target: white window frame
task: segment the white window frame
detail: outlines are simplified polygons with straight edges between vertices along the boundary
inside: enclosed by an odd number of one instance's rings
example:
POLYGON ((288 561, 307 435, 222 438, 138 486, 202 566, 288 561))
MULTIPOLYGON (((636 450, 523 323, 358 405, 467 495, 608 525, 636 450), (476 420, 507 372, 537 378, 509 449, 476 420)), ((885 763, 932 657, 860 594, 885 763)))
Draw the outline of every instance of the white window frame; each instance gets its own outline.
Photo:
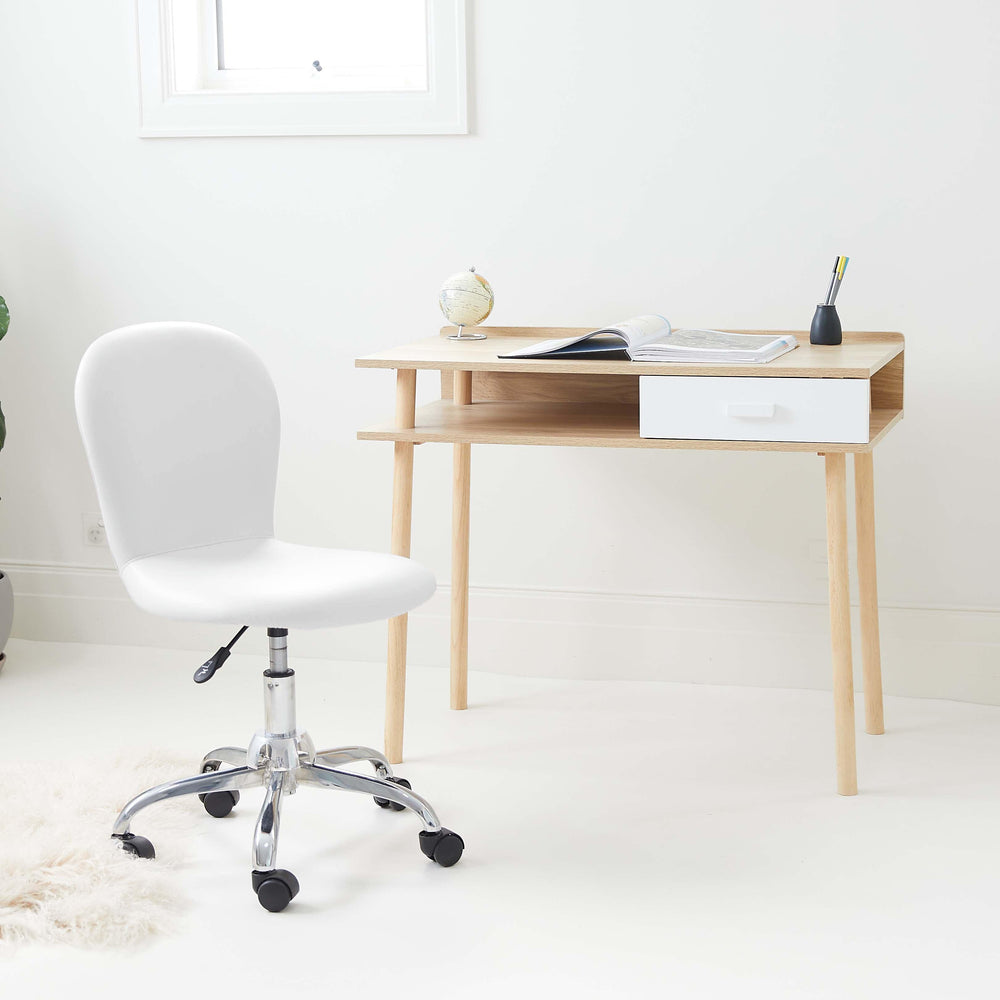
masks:
POLYGON ((202 89, 178 88, 175 81, 187 70, 175 60, 173 0, 136 0, 141 108, 140 137, 440 134, 467 134, 466 45, 466 0, 426 0, 428 18, 427 89, 422 91, 372 92, 295 89, 295 81, 287 76, 280 89, 262 83, 251 92, 219 86, 215 29, 214 0, 200 0, 201 52, 198 69, 201 79, 209 78, 214 86, 202 89))

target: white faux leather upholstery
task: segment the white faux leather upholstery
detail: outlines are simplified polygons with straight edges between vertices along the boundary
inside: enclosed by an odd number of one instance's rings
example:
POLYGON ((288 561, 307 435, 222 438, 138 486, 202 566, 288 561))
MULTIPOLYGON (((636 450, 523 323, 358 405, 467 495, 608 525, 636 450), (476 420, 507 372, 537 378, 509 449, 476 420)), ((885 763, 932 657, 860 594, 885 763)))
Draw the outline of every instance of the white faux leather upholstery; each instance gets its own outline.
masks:
POLYGON ((85 353, 76 380, 76 405, 79 424, 96 485, 111 550, 130 596, 142 609, 166 617, 195 621, 296 628, 338 626, 395 617, 428 600, 436 586, 429 571, 407 559, 385 554, 304 546, 277 541, 272 535, 279 438, 277 394, 262 362, 243 340, 220 328, 188 323, 150 323, 116 330, 98 339, 85 353))
POLYGON ((191 323, 152 323, 118 329, 99 338, 85 353, 78 371, 76 386, 77 417, 97 489, 111 551, 120 569, 137 557, 222 541, 272 536, 280 425, 276 393, 263 363, 244 341, 223 329, 191 323))
POLYGON ((310 629, 389 619, 425 602, 435 592, 434 576, 411 560, 386 554, 296 545, 271 538, 222 543, 146 557, 129 562, 121 576, 132 599, 143 609, 162 616, 182 620, 310 629))

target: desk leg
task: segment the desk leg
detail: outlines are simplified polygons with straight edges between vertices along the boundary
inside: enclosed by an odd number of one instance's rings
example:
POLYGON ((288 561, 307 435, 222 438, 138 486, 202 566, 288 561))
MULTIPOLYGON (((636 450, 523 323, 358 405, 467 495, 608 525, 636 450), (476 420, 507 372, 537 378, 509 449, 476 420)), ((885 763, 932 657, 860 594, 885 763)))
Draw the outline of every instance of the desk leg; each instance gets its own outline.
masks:
MULTIPOLYGON (((407 615, 401 615, 389 620, 386 690, 385 753, 391 764, 402 763, 407 645, 407 615)), ((414 443, 397 441, 394 445, 394 462, 391 543, 391 553, 407 557, 410 553, 412 510, 412 487, 414 443)), ((416 370, 398 370, 397 375, 396 422, 400 427, 414 427, 416 370)))
POLYGON ((870 734, 884 734, 883 703, 876 568, 873 463, 873 452, 857 452, 854 456, 856 507, 857 555, 860 601, 860 621, 866 732, 870 734))
POLYGON ((846 456, 842 453, 827 453, 825 457, 829 587, 836 748, 837 792, 843 795, 857 795, 854 701, 851 646, 847 531, 846 456))
MULTIPOLYGON (((471 444, 457 442, 454 446, 453 471, 451 609, 451 644, 450 707, 455 710, 463 710, 468 708, 468 611, 471 465, 471 444)), ((472 400, 472 373, 455 371, 453 400, 456 405, 469 405, 472 400)))
POLYGON ((453 486, 453 521, 451 595, 451 662, 450 707, 457 710, 468 708, 468 599, 469 577, 470 499, 471 444, 460 443, 454 445, 453 486))

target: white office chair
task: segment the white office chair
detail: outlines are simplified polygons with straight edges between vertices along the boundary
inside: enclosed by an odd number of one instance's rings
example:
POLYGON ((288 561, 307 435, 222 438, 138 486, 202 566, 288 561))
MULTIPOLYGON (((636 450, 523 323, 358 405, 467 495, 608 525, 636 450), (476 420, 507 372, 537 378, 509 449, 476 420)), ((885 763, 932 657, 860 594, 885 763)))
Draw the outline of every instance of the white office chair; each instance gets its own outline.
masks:
POLYGON ((436 586, 431 573, 408 559, 385 554, 311 547, 281 542, 274 537, 273 514, 279 446, 279 410, 274 386, 262 362, 244 341, 221 328, 168 321, 127 327, 102 336, 85 353, 76 380, 76 413, 97 489, 112 554, 130 597, 145 611, 170 618, 244 626, 231 641, 196 671, 195 682, 209 681, 247 626, 267 627, 270 668, 264 672, 265 726, 251 738, 249 748, 221 747, 205 755, 199 775, 149 789, 126 804, 112 832, 126 850, 146 859, 155 856, 151 842, 130 832, 131 817, 150 804, 180 795, 199 794, 209 815, 226 816, 238 802, 240 789, 262 785, 266 791, 254 834, 252 885, 263 907, 274 912, 284 909, 300 889, 293 874, 275 867, 281 799, 302 784, 369 793, 382 808, 413 809, 421 817, 420 847, 426 856, 445 868, 459 861, 465 845, 458 835, 442 827, 431 805, 394 774, 386 756, 372 748, 348 747, 319 752, 295 720, 294 672, 287 667, 287 629, 338 626, 396 617, 428 600, 436 586), (342 769, 359 760, 374 765, 375 777, 342 769))

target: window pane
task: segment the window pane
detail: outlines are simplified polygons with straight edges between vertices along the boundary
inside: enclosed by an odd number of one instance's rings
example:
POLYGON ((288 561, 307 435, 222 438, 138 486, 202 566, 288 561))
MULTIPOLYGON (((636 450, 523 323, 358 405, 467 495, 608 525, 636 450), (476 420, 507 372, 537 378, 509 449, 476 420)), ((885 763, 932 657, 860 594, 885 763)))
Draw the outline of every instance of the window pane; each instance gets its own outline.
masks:
POLYGON ((315 60, 323 67, 315 82, 324 89, 347 89, 386 90, 427 90, 427 33, 425 0, 217 0, 220 32, 220 70, 310 70, 315 60))

